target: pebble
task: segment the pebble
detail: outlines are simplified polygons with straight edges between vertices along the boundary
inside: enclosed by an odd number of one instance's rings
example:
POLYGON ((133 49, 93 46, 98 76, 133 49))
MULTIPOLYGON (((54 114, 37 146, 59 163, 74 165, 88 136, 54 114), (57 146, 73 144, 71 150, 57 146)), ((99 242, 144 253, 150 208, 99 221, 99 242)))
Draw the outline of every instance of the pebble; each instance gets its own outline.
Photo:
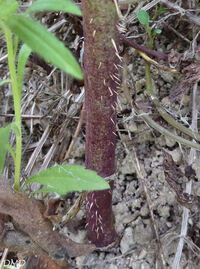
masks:
POLYGON ((134 243, 133 229, 130 227, 129 227, 125 229, 124 234, 121 240, 120 245, 120 249, 122 253, 123 254, 129 250, 130 250, 130 248, 134 245, 135 241, 134 243))

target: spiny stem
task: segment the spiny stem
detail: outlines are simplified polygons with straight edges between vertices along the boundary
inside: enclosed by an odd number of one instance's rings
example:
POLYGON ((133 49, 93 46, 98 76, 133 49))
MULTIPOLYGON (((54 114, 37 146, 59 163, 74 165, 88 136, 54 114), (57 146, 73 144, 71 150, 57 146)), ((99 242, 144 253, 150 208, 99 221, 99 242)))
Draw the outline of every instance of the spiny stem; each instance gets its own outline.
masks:
MULTIPOLYGON (((102 177, 107 178, 115 173, 115 156, 116 134, 116 113, 117 89, 120 83, 119 70, 118 66, 120 58, 118 53, 117 17, 116 8, 113 1, 109 0, 82 0, 83 14, 83 24, 85 44, 84 55, 85 100, 86 108, 86 151, 85 162, 86 168, 95 171, 102 177)), ((97 191, 89 192, 87 196, 86 216, 88 236, 88 239, 98 247, 106 247, 115 241, 116 235, 112 210, 112 190, 97 191)))

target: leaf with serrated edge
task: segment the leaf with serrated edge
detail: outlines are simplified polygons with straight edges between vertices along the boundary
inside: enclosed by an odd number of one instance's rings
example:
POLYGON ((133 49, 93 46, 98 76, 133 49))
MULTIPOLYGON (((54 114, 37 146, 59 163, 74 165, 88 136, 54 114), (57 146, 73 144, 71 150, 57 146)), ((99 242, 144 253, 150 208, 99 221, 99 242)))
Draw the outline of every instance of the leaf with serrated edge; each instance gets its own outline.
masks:
POLYGON ((36 0, 26 11, 26 13, 31 13, 43 11, 57 11, 57 12, 61 11, 81 16, 81 11, 77 5, 71 1, 67 0, 36 0))
POLYGON ((33 176, 26 181, 25 186, 26 185, 32 182, 36 182, 41 184, 45 186, 43 190, 49 190, 56 192, 61 195, 63 195, 69 192, 76 191, 84 191, 99 190, 110 189, 109 185, 102 177, 98 176, 96 172, 86 169, 82 166, 74 165, 63 165, 59 166, 55 166, 47 169, 33 176))
POLYGON ((83 77, 81 69, 74 57, 69 50, 65 47, 63 43, 56 38, 53 34, 49 32, 41 25, 39 23, 24 15, 16 14, 8 18, 10 19, 6 23, 11 30, 13 32, 25 43, 35 52, 37 53, 47 61, 53 64, 62 70, 71 75, 81 80, 83 77))

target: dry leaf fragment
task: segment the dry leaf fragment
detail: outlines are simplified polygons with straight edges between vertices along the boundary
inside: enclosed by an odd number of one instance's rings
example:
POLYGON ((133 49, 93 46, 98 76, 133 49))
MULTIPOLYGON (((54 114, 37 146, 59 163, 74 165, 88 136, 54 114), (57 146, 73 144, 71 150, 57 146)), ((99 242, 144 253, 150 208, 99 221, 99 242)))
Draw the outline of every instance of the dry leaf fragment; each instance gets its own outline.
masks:
POLYGON ((56 199, 52 198, 51 200, 50 198, 47 204, 47 207, 44 213, 44 217, 48 218, 53 223, 60 223, 62 220, 62 216, 63 218, 65 211, 66 213, 66 203, 65 201, 60 199, 56 199))
POLYGON ((180 177, 184 176, 184 175, 180 169, 173 160, 171 155, 169 153, 165 152, 164 153, 164 158, 163 165, 165 177, 166 180, 170 186, 173 192, 175 192, 177 200, 181 205, 186 207, 192 211, 193 213, 197 213, 200 209, 200 197, 195 196, 184 192, 183 188, 181 186, 180 181, 180 177))
MULTIPOLYGON (((13 190, 6 180, 5 181, 1 175, 0 177, 0 213, 10 216, 15 229, 16 229, 15 233, 18 232, 19 241, 20 239, 20 234, 23 234, 26 238, 29 237, 29 245, 32 241, 35 247, 36 245, 39 251, 40 248, 43 255, 50 256, 57 261, 62 260, 68 259, 68 257, 72 257, 79 256, 92 252, 95 248, 95 246, 88 244, 79 244, 74 242, 68 238, 60 235, 57 231, 53 231, 51 222, 44 217, 45 208, 44 204, 40 201, 30 198, 26 195, 22 193, 14 192, 13 190)), ((28 252, 26 248, 23 249, 24 244, 21 244, 21 252, 28 252)), ((4 244, 8 243, 5 236, 4 244)))

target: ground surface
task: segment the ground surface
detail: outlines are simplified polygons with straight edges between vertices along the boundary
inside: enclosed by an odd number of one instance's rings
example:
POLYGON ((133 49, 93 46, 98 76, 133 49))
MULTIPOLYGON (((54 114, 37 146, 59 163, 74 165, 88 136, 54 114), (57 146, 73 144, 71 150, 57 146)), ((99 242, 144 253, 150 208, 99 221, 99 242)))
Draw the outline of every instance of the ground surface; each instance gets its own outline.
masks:
MULTIPOLYGON (((136 150, 151 202, 151 206, 160 240, 163 250, 167 268, 171 268, 179 239, 183 209, 178 203, 174 194, 165 180, 163 168, 163 149, 170 153, 177 165, 183 170, 188 162, 190 150, 149 127, 138 114, 136 115, 126 100, 123 87, 119 93, 118 118, 118 132, 116 158, 117 169, 115 187, 113 194, 113 208, 118 241, 115 247, 102 251, 97 251, 85 257, 79 257, 70 261, 71 268, 106 269, 130 268, 139 269, 162 268, 159 256, 159 245, 156 239, 143 186, 137 174, 134 150, 136 150)), ((25 82, 23 89, 22 115, 43 115, 48 117, 33 119, 23 118, 23 167, 22 174, 24 179, 45 167, 58 163, 62 163, 78 122, 81 106, 77 103, 83 89, 83 83, 77 82, 58 70, 49 73, 48 67, 38 65, 33 56, 26 69, 25 82), (39 148, 43 132, 47 133, 41 150, 33 155, 34 150, 39 148), (33 167, 30 166, 29 161, 31 156, 36 158, 32 161, 33 167), (51 144, 55 146, 50 153, 51 144)), ((200 29, 198 25, 192 22, 185 16, 181 17, 180 12, 173 10, 167 10, 156 19, 156 28, 162 29, 162 33, 155 39, 154 50, 169 53, 173 49, 181 53, 192 48, 192 44, 198 46, 199 39, 197 35, 200 29), (196 43, 192 43, 195 39, 196 43)), ((172 103, 169 99, 169 95, 178 87, 180 76, 163 71, 152 65, 151 70, 154 83, 161 103, 166 105, 176 119, 187 127, 191 124, 192 108, 192 88, 172 103)), ((126 64, 122 67, 127 70, 126 82, 130 95, 134 100, 143 102, 147 100, 147 105, 151 105, 150 99, 145 91, 145 63, 135 50, 122 44, 120 48, 120 53, 126 64)), ((56 35, 65 42, 79 59, 81 38, 82 34, 81 19, 71 17, 61 14, 48 14, 44 19, 45 23, 50 27, 62 21, 61 25, 55 28, 56 35)), ((200 252, 198 248, 193 246, 193 238, 198 242, 198 236, 194 230, 198 220, 195 214, 191 214, 188 219, 189 231, 181 258, 180 268, 194 269, 200 267, 199 258, 200 252)), ((4 125, 12 120, 13 109, 11 89, 5 84, 0 92, 0 125, 4 125)), ((84 207, 82 207, 72 224, 63 228, 62 232, 78 242, 86 242, 86 233, 84 227, 84 207)), ((85 126, 83 125, 76 143, 67 163, 84 164, 84 158, 85 126)), ((144 27, 138 25, 138 21, 125 19, 126 34, 140 44, 145 44, 146 36, 144 27)), ((5 45, 1 42, 1 79, 9 78, 6 59, 2 58, 6 53, 5 45)), ((194 9, 193 14, 199 15, 200 5, 194 1, 176 1, 183 9, 194 9)), ((154 111, 154 117, 158 123, 174 133, 174 128, 162 121, 158 113, 154 111)), ((11 177, 13 169, 11 160, 7 158, 5 174, 11 177)), ((124 13, 129 19, 133 16, 137 3, 128 10, 124 9, 124 13)), ((195 181, 193 185, 193 193, 200 195, 199 181, 195 181)), ((200 181, 198 170, 200 162, 198 154, 193 166, 200 181)), ((73 204, 74 196, 68 200, 69 206, 73 204)), ((141 1, 144 7, 150 1, 141 1)), ((195 56, 198 61, 200 56, 198 53, 195 56)), ((153 15, 154 6, 149 12, 153 15)), ((199 97, 198 92, 196 98, 198 105, 199 97)), ((166 66, 166 62, 161 62, 166 66)))

